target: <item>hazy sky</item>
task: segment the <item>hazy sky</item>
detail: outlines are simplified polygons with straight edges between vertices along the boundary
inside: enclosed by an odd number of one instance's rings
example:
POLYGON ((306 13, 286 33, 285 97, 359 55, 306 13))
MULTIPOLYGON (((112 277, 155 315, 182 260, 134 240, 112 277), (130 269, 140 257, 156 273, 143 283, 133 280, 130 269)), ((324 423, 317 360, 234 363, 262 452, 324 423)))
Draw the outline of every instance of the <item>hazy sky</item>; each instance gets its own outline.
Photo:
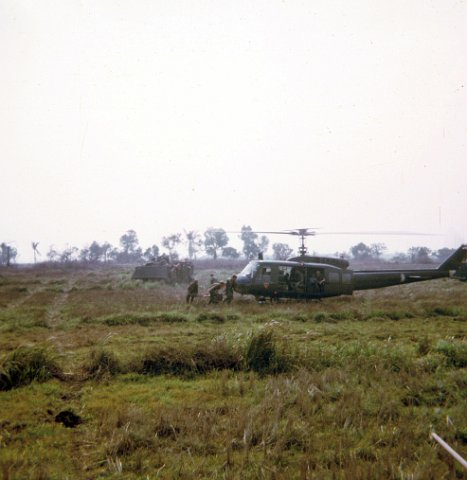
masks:
MULTIPOLYGON (((309 247, 324 252, 346 249, 357 241, 384 241, 391 250, 418 244, 453 247, 467 240, 467 6, 466 0, 321 0, 298 1, 146 0, 0 0, 0 193, 1 217, 0 240, 10 242, 19 250, 18 262, 32 259, 31 240, 38 241, 43 255, 53 243, 59 250, 67 244, 81 247, 95 239, 118 245, 118 239, 127 229, 135 229, 143 247, 160 243, 161 236, 191 228, 203 232, 209 225, 237 231, 245 223, 263 231, 313 226, 329 230, 404 230, 442 233, 441 237, 403 238, 358 238, 322 236, 309 242, 309 247)), ((295 238, 270 238, 296 246, 295 238)))

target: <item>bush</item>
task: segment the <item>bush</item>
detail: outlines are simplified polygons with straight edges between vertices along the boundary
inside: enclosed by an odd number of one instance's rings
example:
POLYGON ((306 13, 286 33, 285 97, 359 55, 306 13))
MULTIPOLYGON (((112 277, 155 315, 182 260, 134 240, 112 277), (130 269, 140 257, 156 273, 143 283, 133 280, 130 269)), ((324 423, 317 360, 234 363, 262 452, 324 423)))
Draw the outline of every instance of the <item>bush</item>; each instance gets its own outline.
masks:
POLYGON ((427 310, 428 317, 429 316, 442 316, 455 317, 459 316, 463 314, 463 311, 460 309, 455 307, 443 306, 438 306, 427 310))
POLYGON ((176 312, 150 313, 144 312, 142 313, 137 313, 115 314, 101 318, 101 321, 107 325, 111 326, 134 325, 148 326, 152 323, 160 322, 169 323, 187 322, 187 318, 186 315, 176 312))
POLYGON ((54 377, 61 377, 62 373, 49 351, 43 348, 33 347, 21 347, 14 351, 2 360, 0 367, 0 390, 8 390, 22 386, 27 385, 33 381, 42 382, 54 377))
POLYGON ((239 352, 224 341, 220 340, 216 340, 210 344, 183 349, 177 348, 164 348, 148 352, 144 357, 142 363, 142 369, 141 373, 153 375, 169 374, 176 375, 199 374, 206 373, 213 370, 219 370, 230 369, 237 370, 241 368, 242 362, 242 358, 239 352))
POLYGON ((119 362, 113 353, 109 351, 108 351, 101 348, 92 350, 90 354, 90 358, 88 363, 85 367, 85 370, 91 378, 100 378, 104 376, 112 376, 117 374, 121 372, 122 370, 119 362))
POLYGON ((290 370, 291 365, 285 355, 281 352, 279 350, 274 339, 272 330, 264 330, 254 335, 252 335, 247 346, 245 358, 246 366, 247 369, 255 371, 261 374, 271 374, 283 372, 290 370))
POLYGON ((449 341, 441 340, 436 344, 435 351, 443 354, 446 358, 446 362, 448 366, 459 368, 463 368, 467 367, 467 344, 465 343, 449 341))
POLYGON ((212 321, 218 323, 224 323, 226 318, 222 315, 217 313, 212 313, 206 312, 208 313, 201 313, 197 316, 197 320, 198 322, 207 321, 212 321))

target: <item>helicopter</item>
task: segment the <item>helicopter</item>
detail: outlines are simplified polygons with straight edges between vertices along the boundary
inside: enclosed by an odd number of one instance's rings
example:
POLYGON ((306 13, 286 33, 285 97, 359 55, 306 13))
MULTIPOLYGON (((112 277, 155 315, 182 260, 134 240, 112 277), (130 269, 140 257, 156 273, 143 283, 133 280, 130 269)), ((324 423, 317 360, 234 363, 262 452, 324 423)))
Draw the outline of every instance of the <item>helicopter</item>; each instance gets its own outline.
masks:
MULTIPOLYGON (((234 288, 237 293, 252 295, 258 300, 287 298, 300 299, 317 299, 345 295, 352 295, 354 291, 380 288, 403 284, 449 277, 467 280, 467 244, 461 245, 451 256, 435 269, 354 270, 349 269, 349 262, 342 258, 311 256, 307 255, 307 249, 305 245, 305 237, 318 235, 317 231, 307 228, 279 231, 258 231, 254 233, 271 234, 285 234, 300 237, 299 256, 291 258, 285 261, 275 260, 264 260, 260 254, 258 260, 251 261, 237 276, 234 288)), ((336 234, 347 234, 354 233, 367 234, 372 232, 325 232, 336 234)), ((413 234, 405 232, 379 232, 385 234, 413 234)))

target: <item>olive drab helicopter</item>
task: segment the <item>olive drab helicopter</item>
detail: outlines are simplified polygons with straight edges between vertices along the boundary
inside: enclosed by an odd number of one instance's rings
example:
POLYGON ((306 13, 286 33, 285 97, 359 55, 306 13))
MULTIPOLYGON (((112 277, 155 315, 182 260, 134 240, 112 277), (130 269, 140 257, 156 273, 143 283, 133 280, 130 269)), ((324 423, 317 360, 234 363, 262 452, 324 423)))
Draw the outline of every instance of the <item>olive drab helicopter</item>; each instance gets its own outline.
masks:
MULTIPOLYGON (((307 299, 316 299, 344 295, 351 295, 356 290, 374 289, 403 284, 449 277, 453 277, 463 280, 467 280, 467 245, 461 245, 451 256, 435 269, 356 270, 349 269, 349 262, 342 258, 337 258, 314 256, 307 255, 307 249, 305 245, 305 237, 318 235, 317 231, 307 228, 279 231, 257 231, 253 233, 272 234, 286 234, 300 237, 299 256, 291 258, 285 261, 273 260, 263 260, 261 254, 258 260, 250 261, 246 267, 237 275, 235 289, 238 293, 254 295, 258 300, 267 298, 274 299, 284 298, 307 299)), ((375 232, 323 232, 337 234, 367 234, 375 232)), ((381 234, 414 234, 406 232, 377 232, 381 234)))

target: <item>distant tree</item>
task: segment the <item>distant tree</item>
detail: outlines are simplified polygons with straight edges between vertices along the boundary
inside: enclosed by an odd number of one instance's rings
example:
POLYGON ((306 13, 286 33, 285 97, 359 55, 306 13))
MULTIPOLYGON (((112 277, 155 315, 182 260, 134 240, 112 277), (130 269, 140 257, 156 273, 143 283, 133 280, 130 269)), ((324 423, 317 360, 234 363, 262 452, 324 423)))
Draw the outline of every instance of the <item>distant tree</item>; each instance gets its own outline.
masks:
POLYGON ((52 244, 49 248, 49 250, 46 255, 49 261, 52 262, 57 261, 57 258, 58 260, 60 254, 59 253, 53 246, 52 244))
POLYGON ((400 263, 404 263, 408 262, 408 256, 404 253, 399 252, 397 253, 390 259, 394 262, 400 263))
POLYGON ((101 246, 95 241, 93 241, 89 247, 89 261, 93 263, 96 263, 100 261, 103 255, 103 250, 101 246))
POLYGON ((67 263, 71 262, 76 259, 75 258, 76 254, 80 251, 77 247, 73 246, 72 247, 68 247, 60 254, 59 261, 63 263, 67 263))
POLYGON ((241 233, 240 237, 243 243, 243 247, 242 249, 245 256, 248 260, 250 260, 257 257, 260 252, 266 253, 269 243, 269 239, 264 235, 260 237, 252 230, 251 226, 247 226, 243 225, 241 229, 241 233))
POLYGON ((188 247, 188 255, 191 260, 196 259, 196 255, 203 245, 203 241, 199 233, 193 230, 189 231, 185 231, 186 242, 188 247))
POLYGON ((258 246, 259 251, 265 254, 266 253, 268 249, 269 241, 268 237, 264 235, 263 235, 259 237, 258 246))
POLYGON ((79 252, 78 257, 80 261, 94 263, 104 262, 107 263, 109 257, 109 253, 112 247, 107 241, 101 245, 97 241, 93 241, 90 246, 82 248, 79 252))
POLYGON ((411 247, 408 251, 409 256, 412 263, 431 263, 431 261, 430 257, 431 251, 428 247, 422 246, 420 247, 411 247))
POLYGON ((291 255, 293 251, 293 250, 288 244, 282 243, 274 243, 272 246, 273 253, 274 259, 279 260, 287 260, 291 255))
POLYGON ((121 253, 116 247, 111 247, 108 251, 107 256, 108 260, 110 260, 114 262, 118 262, 119 257, 121 253))
POLYGON ((113 247, 112 246, 109 242, 104 242, 101 247, 102 251, 103 260, 106 264, 108 262, 109 256, 110 253, 113 247))
POLYGON ((383 243, 374 243, 370 245, 370 248, 371 256, 377 259, 379 259, 383 252, 387 250, 387 246, 383 243))
POLYGON ((456 251, 456 249, 446 248, 442 248, 433 252, 433 255, 439 263, 444 261, 456 251))
POLYGON ((86 263, 90 261, 89 248, 90 247, 83 247, 79 252, 78 257, 81 262, 86 262, 86 263))
POLYGON ((124 253, 128 255, 132 255, 138 247, 139 243, 136 232, 133 230, 129 230, 120 237, 120 244, 122 248, 124 253))
POLYGON ((125 234, 120 237, 120 244, 122 248, 122 251, 118 253, 116 260, 123 263, 136 263, 141 261, 142 255, 142 250, 139 246, 139 243, 136 232, 133 230, 128 230, 125 234))
POLYGON ((365 244, 361 242, 356 245, 352 246, 350 249, 351 254, 355 260, 368 260, 372 255, 371 248, 365 244))
POLYGON ((234 259, 238 259, 240 256, 240 254, 235 248, 231 247, 224 247, 222 250, 222 257, 234 259))
POLYGON ((181 235, 180 233, 176 233, 162 238, 162 246, 168 250, 171 261, 176 260, 174 259, 178 258, 178 253, 175 252, 175 248, 181 243, 181 235))
POLYGON ((3 241, 0 245, 0 265, 3 265, 8 266, 13 262, 16 260, 17 254, 17 250, 16 248, 9 245, 4 242, 3 241))
POLYGON ((36 257, 37 255, 41 255, 38 249, 39 242, 34 242, 34 240, 31 244, 33 250, 34 260, 34 264, 36 264, 36 257))
POLYGON ((204 248, 207 254, 213 257, 214 260, 216 260, 218 256, 218 251, 224 247, 228 244, 229 239, 224 229, 218 229, 211 227, 204 232, 204 248))
POLYGON ((155 244, 150 247, 146 249, 143 255, 144 259, 147 261, 151 261, 155 259, 159 256, 159 247, 155 244))

